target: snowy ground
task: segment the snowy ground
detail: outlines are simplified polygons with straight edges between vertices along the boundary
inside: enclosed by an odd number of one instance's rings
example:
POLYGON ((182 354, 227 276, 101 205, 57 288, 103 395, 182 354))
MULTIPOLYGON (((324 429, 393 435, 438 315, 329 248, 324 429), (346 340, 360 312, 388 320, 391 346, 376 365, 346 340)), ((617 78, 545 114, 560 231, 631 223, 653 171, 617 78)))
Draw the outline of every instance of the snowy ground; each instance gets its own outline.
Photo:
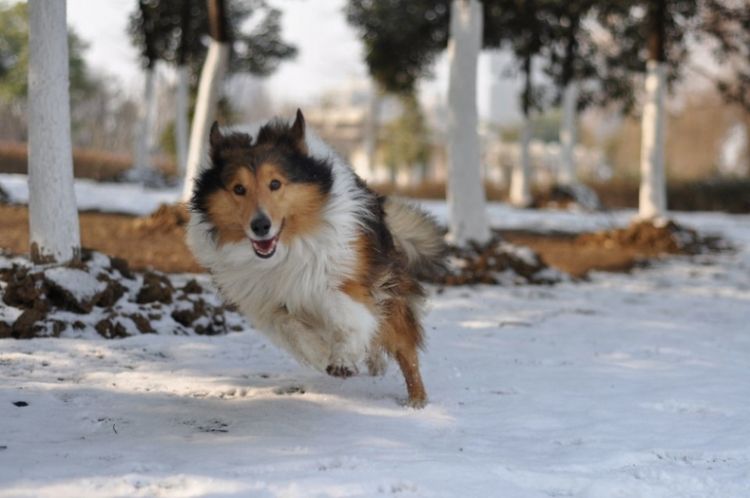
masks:
MULTIPOLYGON (((426 322, 429 341, 422 368, 432 404, 418 412, 398 404, 406 390, 393 364, 384 378, 331 379, 300 367, 251 331, 215 337, 143 335, 120 340, 46 339, 0 342, 0 497, 215 497, 408 496, 461 497, 750 497, 750 325, 750 217, 709 214, 678 215, 678 219, 703 231, 722 233, 740 247, 739 253, 671 260, 629 275, 595 275, 591 282, 544 287, 451 288, 434 297, 426 322)), ((598 215, 521 211, 494 204, 490 212, 496 226, 574 230, 600 228, 626 221, 631 214, 598 215)), ((440 216, 445 207, 431 202, 427 207, 440 216)))
MULTIPOLYGON (((86 179, 75 179, 75 191, 79 210, 96 210, 104 212, 131 214, 139 216, 148 215, 157 209, 161 203, 176 203, 180 198, 181 190, 176 188, 168 189, 151 189, 136 183, 122 183, 102 182, 86 179)), ((19 174, 0 174, 0 186, 9 196, 12 203, 27 204, 29 195, 27 175, 19 174)))

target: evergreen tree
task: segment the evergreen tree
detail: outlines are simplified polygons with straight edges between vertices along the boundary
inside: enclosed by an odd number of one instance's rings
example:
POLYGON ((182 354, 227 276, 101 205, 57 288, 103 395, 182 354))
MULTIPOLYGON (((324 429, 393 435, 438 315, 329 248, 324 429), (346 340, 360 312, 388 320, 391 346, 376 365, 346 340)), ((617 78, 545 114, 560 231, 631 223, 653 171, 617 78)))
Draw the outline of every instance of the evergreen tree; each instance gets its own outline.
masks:
POLYGON ((383 141, 384 162, 389 168, 393 179, 395 179, 397 171, 400 167, 406 166, 410 171, 414 168, 419 168, 420 176, 424 179, 426 167, 429 161, 431 148, 429 132, 419 103, 414 93, 408 93, 400 96, 402 111, 400 116, 392 122, 385 126, 383 141))
POLYGON ((592 92, 590 83, 596 78, 597 73, 594 61, 595 45, 591 36, 591 31, 584 26, 598 0, 570 0, 563 2, 550 2, 545 5, 547 12, 544 18, 548 35, 548 41, 543 49, 545 61, 544 71, 555 84, 555 103, 560 104, 562 108, 562 121, 559 133, 561 148, 558 182, 563 185, 577 184, 574 152, 577 139, 577 112, 589 103, 592 92))
POLYGON ((523 77, 523 87, 520 97, 520 102, 523 118, 520 143, 521 153, 520 161, 516 162, 511 175, 510 202, 517 206, 525 207, 531 205, 531 167, 530 144, 532 132, 531 118, 534 111, 541 110, 544 106, 542 88, 534 82, 535 64, 550 37, 549 28, 545 16, 549 14, 547 9, 551 0, 486 0, 485 5, 486 17, 484 33, 485 46, 498 47, 507 46, 514 52, 516 63, 516 69, 523 77))
MULTIPOLYGON (((12 121, 17 124, 20 130, 18 138, 24 138, 25 132, 26 107, 28 94, 29 41, 29 9, 27 3, 18 3, 11 5, 0 4, 0 100, 5 102, 12 121)), ((69 90, 71 106, 74 107, 87 100, 100 83, 89 71, 84 58, 87 44, 69 27, 67 31, 68 48, 69 90)))
MULTIPOLYGON (((154 58, 178 65, 188 65, 194 78, 192 83, 197 83, 197 78, 208 51, 209 44, 206 40, 210 36, 209 3, 205 0, 139 0, 139 7, 130 16, 128 31, 133 42, 140 49, 145 66, 154 58)), ((225 4, 226 13, 225 38, 233 41, 228 72, 247 72, 261 76, 270 74, 277 68, 279 63, 296 55, 296 47, 283 40, 281 32, 281 12, 263 0, 228 0, 225 4), (243 29, 252 19, 254 26, 251 30, 243 29)))
POLYGON ((645 86, 641 133, 641 183, 639 195, 639 215, 642 219, 651 220, 665 218, 667 208, 664 154, 666 131, 665 101, 669 83, 681 78, 684 71, 684 62, 688 55, 688 35, 696 31, 699 8, 697 0, 622 0, 621 2, 603 3, 599 18, 610 34, 610 44, 605 48, 604 69, 604 92, 608 99, 619 99, 628 110, 634 103, 634 78, 640 74, 645 74, 645 86))
POLYGON ((700 37, 714 43, 713 53, 718 60, 727 71, 716 79, 717 88, 727 101, 739 104, 750 113, 750 2, 742 0, 705 0, 705 4, 701 14, 700 37))

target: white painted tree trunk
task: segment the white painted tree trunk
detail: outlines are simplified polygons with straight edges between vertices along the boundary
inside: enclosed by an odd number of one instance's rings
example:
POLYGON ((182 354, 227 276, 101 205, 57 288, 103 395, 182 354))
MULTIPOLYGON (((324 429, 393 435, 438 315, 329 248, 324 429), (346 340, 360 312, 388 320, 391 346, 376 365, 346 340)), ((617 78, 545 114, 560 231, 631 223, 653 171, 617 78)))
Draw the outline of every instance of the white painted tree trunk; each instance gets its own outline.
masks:
POLYGON ((377 145, 379 128, 380 112, 382 100, 382 95, 374 80, 372 83, 372 90, 369 113, 365 126, 364 146, 367 165, 367 170, 373 179, 375 175, 377 154, 377 145))
POLYGON ((183 202, 188 202, 192 194, 193 185, 200 172, 201 165, 207 157, 207 150, 209 130, 215 116, 222 83, 227 70, 230 52, 230 47, 228 43, 220 43, 212 38, 209 49, 201 74, 195 111, 192 123, 185 178, 182 197, 183 202))
POLYGON ((144 91, 144 96, 142 105, 139 111, 139 116, 135 138, 136 141, 135 146, 134 169, 138 172, 144 172, 151 169, 151 162, 150 157, 153 146, 153 134, 155 119, 156 95, 155 89, 156 83, 156 73, 153 67, 145 70, 144 91))
POLYGON ((175 139, 177 158, 177 172, 180 177, 184 177, 186 169, 188 145, 188 79, 189 75, 187 66, 179 66, 177 69, 177 82, 175 100, 175 139))
POLYGON ((481 243, 488 241, 491 235, 486 210, 486 201, 483 185, 480 158, 480 144, 478 132, 477 89, 477 69, 478 57, 481 47, 483 22, 481 4, 476 0, 453 0, 452 5, 448 51, 449 66, 448 115, 448 160, 447 196, 449 211, 449 236, 454 243, 463 244, 471 240, 481 243))
POLYGON ((29 121, 28 153, 29 209, 30 238, 32 259, 37 262, 67 262, 79 258, 80 248, 80 236, 73 177, 71 133, 70 127, 69 80, 66 9, 66 0, 30 0, 28 5, 29 15, 28 109, 29 121))
POLYGON ((531 173, 532 169, 530 148, 532 133, 531 121, 528 116, 524 116, 521 130, 520 143, 520 159, 514 163, 511 177, 510 198, 511 204, 518 207, 526 207, 530 206, 532 201, 531 190, 531 173))
POLYGON ((639 218, 646 220, 655 220, 664 218, 666 214, 666 184, 664 159, 666 115, 665 110, 666 78, 666 65, 655 61, 648 61, 645 89, 646 92, 642 118, 641 169, 641 181, 639 199, 639 218))
POLYGON ((577 140, 577 117, 578 93, 578 86, 576 82, 569 82, 566 86, 563 93, 562 120, 559 137, 561 147, 560 154, 560 166, 558 178, 558 183, 562 185, 572 185, 577 183, 575 148, 577 140))

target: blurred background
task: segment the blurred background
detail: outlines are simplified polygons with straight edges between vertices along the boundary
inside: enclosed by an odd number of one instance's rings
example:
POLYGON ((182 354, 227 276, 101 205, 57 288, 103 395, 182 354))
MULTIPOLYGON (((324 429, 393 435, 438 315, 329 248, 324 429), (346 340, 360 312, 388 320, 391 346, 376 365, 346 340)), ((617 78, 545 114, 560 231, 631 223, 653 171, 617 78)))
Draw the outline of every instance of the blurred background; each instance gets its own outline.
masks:
MULTIPOLYGON (((217 119, 227 125, 253 122, 275 116, 291 117, 297 107, 303 108, 308 124, 334 146, 370 184, 385 192, 396 191, 417 197, 441 198, 445 193, 448 62, 446 57, 448 2, 422 2, 322 0, 226 0, 233 49, 227 77, 221 87, 217 119), (426 43, 413 43, 406 34, 415 28, 426 43)), ((479 59, 477 95, 483 176, 489 199, 506 200, 512 171, 522 157, 520 139, 525 116, 531 123, 530 157, 535 204, 547 202, 560 176, 563 89, 571 71, 579 84, 574 154, 577 178, 594 190, 607 208, 637 206, 641 139, 641 106, 644 71, 631 61, 648 48, 645 33, 633 28, 646 14, 633 2, 594 2, 539 2, 509 2, 501 16, 485 12, 484 48, 479 59), (575 68, 566 68, 565 55, 571 31, 575 33, 575 68)), ((189 122, 192 115, 201 69, 209 43, 205 1, 68 0, 72 129, 75 176, 101 180, 179 183, 185 161, 175 115, 181 67, 187 72, 189 122)), ((689 2, 672 0, 674 15, 668 28, 670 65, 665 158, 671 209, 718 209, 742 213, 750 209, 750 114, 747 4, 745 0, 689 2)), ((26 173, 26 67, 28 27, 26 2, 0 1, 0 173, 26 173)))

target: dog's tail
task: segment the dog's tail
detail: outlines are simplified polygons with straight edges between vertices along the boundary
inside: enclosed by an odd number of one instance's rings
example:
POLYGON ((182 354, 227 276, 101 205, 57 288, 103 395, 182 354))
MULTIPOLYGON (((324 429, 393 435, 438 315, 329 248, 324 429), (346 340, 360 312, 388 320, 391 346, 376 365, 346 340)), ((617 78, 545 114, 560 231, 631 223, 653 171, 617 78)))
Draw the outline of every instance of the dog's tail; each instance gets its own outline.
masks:
POLYGON ((384 205, 386 223, 393 236, 396 247, 406 257, 408 270, 417 276, 428 278, 444 267, 444 261, 447 249, 444 240, 443 231, 432 217, 419 208, 401 199, 390 197, 386 197, 384 205))

